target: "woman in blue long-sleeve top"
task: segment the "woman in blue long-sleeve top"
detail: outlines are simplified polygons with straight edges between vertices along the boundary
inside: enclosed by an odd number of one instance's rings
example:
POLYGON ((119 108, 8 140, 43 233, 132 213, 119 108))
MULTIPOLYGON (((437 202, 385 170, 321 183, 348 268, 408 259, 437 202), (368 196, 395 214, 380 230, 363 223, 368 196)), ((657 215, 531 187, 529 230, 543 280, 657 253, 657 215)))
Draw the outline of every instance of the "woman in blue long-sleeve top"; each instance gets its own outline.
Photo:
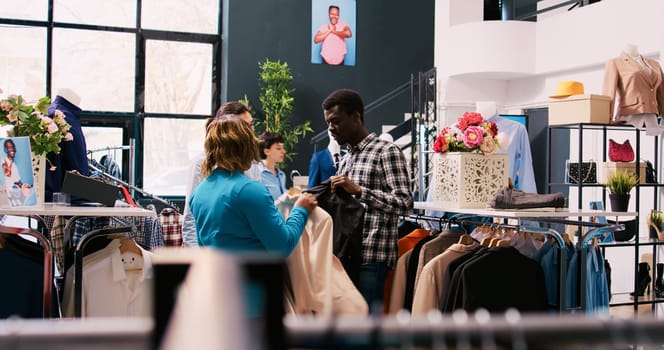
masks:
POLYGON ((195 189, 190 199, 190 208, 195 220, 199 246, 209 246, 232 252, 266 252, 288 257, 298 242, 309 214, 317 205, 317 201, 311 194, 305 193, 298 198, 289 217, 284 221, 278 210, 270 193, 265 186, 246 177, 243 172, 249 168, 258 155, 258 146, 250 125, 243 121, 230 115, 224 115, 210 123, 205 141, 205 159, 202 165, 201 174, 204 179, 195 189))

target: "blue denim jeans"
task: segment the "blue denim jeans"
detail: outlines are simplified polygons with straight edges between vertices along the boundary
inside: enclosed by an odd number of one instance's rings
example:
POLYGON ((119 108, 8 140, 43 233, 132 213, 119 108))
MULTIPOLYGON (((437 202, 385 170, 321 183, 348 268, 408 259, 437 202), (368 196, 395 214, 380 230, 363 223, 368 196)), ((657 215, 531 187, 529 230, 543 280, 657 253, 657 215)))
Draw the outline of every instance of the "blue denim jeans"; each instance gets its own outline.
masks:
POLYGON ((362 264, 360 268, 359 285, 359 291, 367 302, 369 306, 370 313, 374 315, 378 315, 382 314, 383 306, 384 285, 385 283, 387 271, 387 267, 385 263, 369 263, 367 264, 362 264))

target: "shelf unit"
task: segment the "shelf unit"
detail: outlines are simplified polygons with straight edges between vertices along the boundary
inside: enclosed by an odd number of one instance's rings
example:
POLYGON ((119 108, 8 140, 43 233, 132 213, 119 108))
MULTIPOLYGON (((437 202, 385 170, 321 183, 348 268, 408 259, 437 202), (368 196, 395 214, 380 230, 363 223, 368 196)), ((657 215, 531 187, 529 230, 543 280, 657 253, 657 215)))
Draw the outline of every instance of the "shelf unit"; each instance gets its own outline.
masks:
MULTIPOLYGON (((554 174, 555 167, 564 169, 564 159, 554 160, 553 145, 554 139, 555 133, 577 131, 577 151, 578 157, 576 161, 580 170, 583 160, 584 142, 587 132, 598 134, 602 154, 601 159, 597 159, 598 182, 600 162, 607 162, 608 147, 608 132, 631 133, 635 136, 635 170, 638 175, 642 150, 641 145, 642 133, 646 131, 640 128, 636 128, 630 125, 620 124, 574 123, 575 124, 552 125, 548 128, 547 177, 546 181, 548 193, 556 192, 561 188, 576 188, 578 196, 576 209, 580 210, 584 207, 583 188, 599 188, 602 192, 602 202, 607 203, 607 192, 603 185, 596 183, 564 183, 565 173, 554 174)), ((651 269, 651 275, 650 294, 645 293, 643 297, 632 297, 627 293, 613 293, 610 306, 621 306, 632 305, 635 313, 641 304, 651 304, 653 312, 657 303, 664 302, 664 298, 654 298, 654 291, 656 276, 655 271, 657 260, 657 247, 664 243, 656 239, 641 240, 640 233, 644 229, 640 223, 641 203, 641 191, 645 188, 652 188, 653 196, 652 206, 646 209, 647 212, 652 208, 659 208, 659 200, 658 189, 664 185, 659 183, 638 184, 634 189, 635 209, 635 219, 639 228, 633 240, 624 242, 599 243, 604 257, 607 248, 616 247, 634 247, 634 273, 633 290, 636 291, 638 287, 638 268, 640 247, 652 246, 653 265, 651 269)), ((644 136, 654 138, 653 162, 654 168, 658 169, 659 149, 659 136, 644 136)), ((602 216, 612 216, 608 211, 602 216)), ((568 206, 573 209, 573 203, 568 206)), ((556 157, 563 157, 559 153, 556 157)), ((568 135, 571 142, 571 135, 568 135)))

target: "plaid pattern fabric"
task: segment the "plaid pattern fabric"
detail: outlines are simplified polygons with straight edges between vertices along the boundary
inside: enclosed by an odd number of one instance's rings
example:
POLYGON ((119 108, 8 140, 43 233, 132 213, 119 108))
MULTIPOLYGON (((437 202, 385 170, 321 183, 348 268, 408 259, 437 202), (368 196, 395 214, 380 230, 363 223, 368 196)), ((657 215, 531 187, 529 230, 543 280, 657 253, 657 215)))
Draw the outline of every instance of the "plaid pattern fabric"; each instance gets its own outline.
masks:
MULTIPOLYGON (((125 223, 136 225, 137 230, 129 234, 130 237, 143 247, 152 250, 158 247, 164 246, 164 241, 163 234, 160 223, 157 217, 147 216, 149 217, 117 217, 125 223)), ((120 227, 125 225, 115 220, 111 220, 111 227, 120 227)))
POLYGON ((378 138, 372 133, 350 150, 340 163, 338 174, 347 176, 356 184, 362 188, 362 193, 359 199, 365 207, 365 211, 363 227, 363 263, 384 262, 390 269, 395 267, 398 254, 398 231, 397 227, 400 215, 409 215, 412 209, 413 202, 409 187, 408 173, 406 160, 399 147, 392 143, 378 138))
POLYGON ((172 246, 179 247, 183 245, 182 234, 182 226, 180 222, 180 215, 175 209, 166 207, 160 212, 159 216, 159 220, 163 234, 164 244, 166 246, 172 246))
POLYGON ((53 250, 53 254, 55 257, 56 264, 58 271, 64 272, 64 256, 65 252, 64 241, 64 230, 66 223, 65 217, 61 216, 48 216, 49 219, 44 218, 50 228, 49 234, 50 236, 50 242, 53 250), (50 218, 54 218, 52 222, 50 222, 50 218))

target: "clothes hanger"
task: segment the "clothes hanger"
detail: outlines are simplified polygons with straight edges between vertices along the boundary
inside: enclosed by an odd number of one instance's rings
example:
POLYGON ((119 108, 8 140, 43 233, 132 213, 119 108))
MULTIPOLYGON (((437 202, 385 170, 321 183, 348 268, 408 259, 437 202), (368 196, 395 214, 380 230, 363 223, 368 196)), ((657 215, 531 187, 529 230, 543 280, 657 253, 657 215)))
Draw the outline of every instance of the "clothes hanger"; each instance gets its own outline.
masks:
POLYGON ((470 235, 466 234, 462 234, 459 238, 458 244, 467 245, 471 245, 475 242, 473 238, 470 235))

